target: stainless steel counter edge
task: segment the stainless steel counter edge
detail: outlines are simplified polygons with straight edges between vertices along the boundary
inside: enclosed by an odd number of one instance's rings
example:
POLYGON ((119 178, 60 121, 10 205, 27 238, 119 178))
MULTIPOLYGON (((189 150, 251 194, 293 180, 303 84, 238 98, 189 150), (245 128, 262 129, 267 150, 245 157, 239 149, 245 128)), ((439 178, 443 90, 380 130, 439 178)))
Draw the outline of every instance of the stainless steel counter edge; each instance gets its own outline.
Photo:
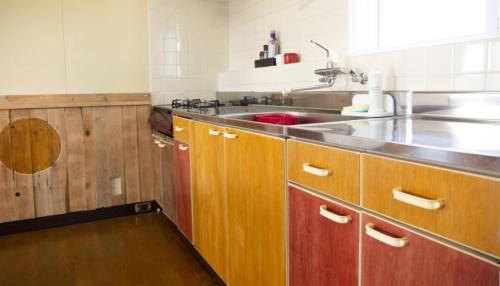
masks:
POLYGON ((218 125, 222 125, 229 128, 239 128, 241 129, 273 136, 278 137, 285 138, 286 134, 286 126, 266 124, 261 123, 235 119, 192 112, 180 110, 172 110, 174 115, 195 120, 199 121, 213 124, 218 125))
POLYGON ((358 137, 334 134, 330 134, 326 135, 321 133, 303 129, 289 128, 282 126, 258 123, 215 116, 180 110, 172 110, 173 114, 182 117, 231 128, 239 128, 250 131, 278 137, 302 140, 318 144, 340 148, 407 161, 425 164, 467 172, 491 177, 500 178, 500 158, 486 155, 467 153, 426 146, 401 144, 358 137))
POLYGON ((500 158, 486 155, 467 153, 433 147, 417 145, 410 145, 351 136, 334 134, 324 134, 317 132, 301 129, 295 129, 291 128, 287 130, 287 137, 294 139, 307 141, 313 143, 329 146, 347 149, 364 153, 382 156, 401 160, 430 165, 492 177, 500 178, 500 158))

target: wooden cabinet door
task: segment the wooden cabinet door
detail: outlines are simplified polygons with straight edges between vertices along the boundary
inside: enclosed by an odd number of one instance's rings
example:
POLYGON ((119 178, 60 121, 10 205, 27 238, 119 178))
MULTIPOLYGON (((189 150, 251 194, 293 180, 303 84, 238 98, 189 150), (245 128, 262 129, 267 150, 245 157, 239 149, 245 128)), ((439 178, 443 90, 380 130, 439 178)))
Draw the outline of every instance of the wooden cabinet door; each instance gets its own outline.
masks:
POLYGON ((176 193, 174 180, 175 176, 174 172, 175 168, 174 159, 174 146, 173 142, 169 141, 165 141, 161 143, 165 145, 161 150, 161 167, 162 187, 162 203, 163 213, 174 222, 176 221, 176 193))
POLYGON ((443 286, 448 285, 452 286, 467 285, 499 285, 499 270, 498 266, 471 256, 424 237, 368 215, 362 214, 362 285, 382 285, 386 286, 397 285, 430 285, 443 286), (378 239, 367 234, 367 227, 371 230, 370 234, 375 235, 378 239), (407 241, 403 243, 403 238, 407 241))
POLYGON ((359 227, 359 213, 346 208, 296 188, 290 186, 288 199, 289 207, 289 286, 318 286, 337 285, 341 286, 358 285, 358 249, 359 227))
POLYGON ((217 272, 222 279, 226 280, 227 274, 227 233, 226 210, 226 198, 224 184, 224 149, 223 128, 221 127, 198 122, 193 122, 191 132, 193 188, 193 213, 194 243, 195 247, 212 268, 217 272))
POLYGON ((225 134, 225 157, 227 192, 228 236, 228 284, 232 286, 248 286, 263 285, 284 286, 286 280, 285 267, 285 142, 281 139, 227 128, 225 134))
POLYGON ((192 218, 191 195, 190 157, 190 145, 177 140, 174 140, 174 151, 176 190, 176 219, 178 228, 185 236, 188 240, 192 242, 192 218))
POLYGON ((359 153, 340 149, 313 144, 294 140, 288 140, 288 179, 294 182, 351 203, 359 205, 360 156, 359 153))
POLYGON ((500 198, 500 180, 496 178, 491 178, 407 162, 370 155, 363 155, 363 206, 374 211, 459 242, 500 257, 500 211, 498 205, 500 198))

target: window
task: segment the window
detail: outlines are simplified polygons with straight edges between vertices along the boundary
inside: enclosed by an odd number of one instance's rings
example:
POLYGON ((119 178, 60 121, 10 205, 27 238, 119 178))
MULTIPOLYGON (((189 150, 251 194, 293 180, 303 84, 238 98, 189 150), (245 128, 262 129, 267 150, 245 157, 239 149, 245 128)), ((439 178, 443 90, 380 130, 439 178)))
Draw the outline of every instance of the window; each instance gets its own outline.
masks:
POLYGON ((411 46, 419 46, 491 37, 500 35, 498 21, 500 0, 350 0, 350 43, 351 51, 355 53, 360 52, 376 51, 401 48, 411 46))

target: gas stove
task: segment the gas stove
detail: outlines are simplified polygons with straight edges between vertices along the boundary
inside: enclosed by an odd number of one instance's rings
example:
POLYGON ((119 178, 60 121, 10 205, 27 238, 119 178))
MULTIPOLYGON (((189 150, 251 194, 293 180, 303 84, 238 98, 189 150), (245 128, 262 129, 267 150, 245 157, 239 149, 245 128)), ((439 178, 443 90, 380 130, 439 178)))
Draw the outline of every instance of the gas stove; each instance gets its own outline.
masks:
POLYGON ((195 109, 220 108, 218 107, 222 106, 219 101, 220 100, 210 100, 210 101, 198 99, 174 99, 171 104, 170 107, 173 109, 186 109, 190 110, 195 109))
POLYGON ((210 101, 198 99, 175 99, 170 104, 153 106, 153 109, 149 118, 149 121, 153 131, 157 133, 160 133, 169 137, 173 137, 172 127, 173 123, 172 109, 181 110, 188 110, 191 112, 204 112, 210 109, 213 109, 215 114, 219 112, 219 107, 225 105, 220 104, 219 100, 210 100, 210 101))

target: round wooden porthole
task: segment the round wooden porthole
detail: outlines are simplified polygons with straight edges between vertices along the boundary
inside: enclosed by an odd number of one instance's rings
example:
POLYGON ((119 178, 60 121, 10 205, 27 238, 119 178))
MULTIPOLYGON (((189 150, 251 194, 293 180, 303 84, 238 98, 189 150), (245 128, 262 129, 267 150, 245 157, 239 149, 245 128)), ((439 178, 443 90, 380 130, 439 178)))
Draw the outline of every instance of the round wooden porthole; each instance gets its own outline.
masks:
POLYGON ((0 137, 0 161, 10 169, 23 174, 33 174, 44 170, 52 166, 58 160, 61 150, 61 140, 57 131, 46 121, 36 118, 30 118, 28 119, 20 119, 12 122, 1 130, 0 137))

